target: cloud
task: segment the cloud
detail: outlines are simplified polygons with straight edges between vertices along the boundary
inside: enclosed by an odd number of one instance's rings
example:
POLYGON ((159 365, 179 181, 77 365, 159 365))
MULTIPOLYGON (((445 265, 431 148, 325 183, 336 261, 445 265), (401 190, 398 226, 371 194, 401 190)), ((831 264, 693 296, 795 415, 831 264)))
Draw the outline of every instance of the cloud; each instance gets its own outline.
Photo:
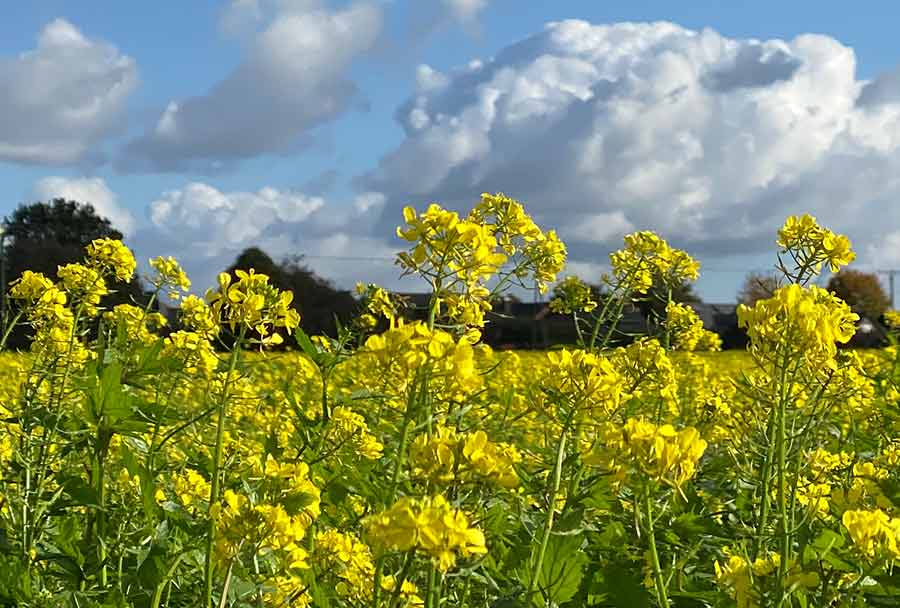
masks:
POLYGON ((665 22, 598 25, 576 20, 550 23, 541 32, 510 45, 493 57, 443 72, 424 65, 418 71, 415 92, 395 113, 406 137, 370 171, 356 178, 357 187, 386 195, 380 230, 387 234, 405 204, 435 200, 465 211, 483 191, 502 191, 522 200, 543 226, 559 228, 573 258, 583 263, 602 262, 627 229, 652 229, 702 257, 774 254, 774 232, 788 214, 810 212, 837 230, 849 232, 861 251, 900 221, 900 69, 869 82, 857 78, 854 51, 828 36, 802 35, 788 41, 731 39, 709 29, 694 31, 665 22))
POLYGON ((140 256, 172 255, 180 259, 199 289, 213 284, 216 273, 226 268, 246 247, 258 246, 277 260, 297 255, 310 257, 305 261, 315 270, 343 287, 350 287, 357 281, 392 280, 398 275, 392 261, 396 247, 381 236, 372 233, 371 229, 381 212, 383 197, 377 193, 361 193, 349 202, 329 202, 319 196, 267 187, 254 192, 224 192, 207 183, 191 182, 181 188, 165 192, 148 206, 149 226, 137 232, 130 241, 140 256))
POLYGON ((623 211, 619 210, 611 213, 603 213, 587 214, 573 218, 572 223, 563 223, 560 228, 577 240, 589 243, 605 243, 615 239, 619 239, 628 233, 633 232, 635 228, 627 219, 623 211))
POLYGON ((149 212, 152 224, 172 237, 179 239, 189 246, 191 255, 213 256, 226 249, 239 250, 254 243, 264 236, 273 236, 307 220, 311 214, 323 206, 324 199, 280 191, 266 186, 257 192, 240 192, 224 193, 209 185, 193 181, 181 189, 168 191, 151 203, 149 212))
POLYGON ((357 88, 346 74, 353 61, 373 46, 382 26, 382 11, 374 4, 363 2, 332 12, 313 1, 249 2, 235 1, 226 15, 224 28, 251 30, 245 56, 239 66, 207 93, 186 99, 170 101, 152 128, 129 143, 119 167, 128 170, 148 169, 166 171, 194 170, 215 171, 230 167, 239 160, 270 153, 288 153, 309 142, 311 130, 346 112, 358 95, 357 88))
POLYGON ((122 54, 112 45, 85 37, 75 26, 62 19, 56 19, 45 26, 39 35, 35 49, 13 57, 0 57, 0 156, 0 161, 31 164, 64 165, 79 162, 90 156, 100 157, 97 145, 121 127, 126 101, 139 82, 135 60, 122 54))
POLYGON ((90 203, 99 215, 108 219, 116 229, 126 236, 133 234, 136 227, 136 220, 129 211, 120 205, 116 194, 112 192, 102 178, 70 178, 55 176, 40 179, 34 184, 31 195, 36 199, 45 201, 57 198, 62 198, 84 203, 90 203))
POLYGON ((468 22, 473 21, 487 6, 489 0, 439 0, 444 7, 457 21, 468 22))

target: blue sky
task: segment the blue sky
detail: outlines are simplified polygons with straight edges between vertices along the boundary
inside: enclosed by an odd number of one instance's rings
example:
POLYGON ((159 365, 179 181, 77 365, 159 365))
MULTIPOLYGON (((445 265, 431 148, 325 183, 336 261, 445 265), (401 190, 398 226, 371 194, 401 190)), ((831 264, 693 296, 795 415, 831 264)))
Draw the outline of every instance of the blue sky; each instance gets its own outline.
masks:
POLYGON ((179 256, 199 284, 205 283, 242 248, 255 243, 279 256, 304 253, 314 269, 343 286, 363 279, 396 285, 389 255, 399 246, 390 236, 401 206, 438 200, 461 210, 484 190, 502 190, 521 198, 546 227, 556 227, 571 246, 572 270, 595 279, 609 251, 632 229, 653 229, 699 256, 706 269, 698 290, 709 301, 731 301, 745 272, 772 264, 774 231, 788 213, 812 212, 856 240, 861 269, 900 265, 900 186, 895 179, 900 138, 900 41, 893 30, 898 10, 861 11, 841 2, 515 2, 508 0, 396 0, 389 1, 255 0, 138 3, 38 1, 5 5, 0 26, 0 88, 15 92, 0 107, 0 213, 9 213, 18 203, 51 196, 86 197, 122 225, 139 257, 168 254, 179 256))

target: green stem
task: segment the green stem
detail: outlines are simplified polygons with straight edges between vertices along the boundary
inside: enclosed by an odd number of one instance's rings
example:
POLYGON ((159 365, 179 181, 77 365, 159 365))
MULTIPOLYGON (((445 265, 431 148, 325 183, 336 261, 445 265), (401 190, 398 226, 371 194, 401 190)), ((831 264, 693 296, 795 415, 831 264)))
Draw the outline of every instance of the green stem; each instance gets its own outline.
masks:
MULTIPOLYGON (((604 303, 592 329, 590 341, 586 350, 593 350, 597 339, 599 335, 600 326, 607 317, 606 316, 609 310, 609 306, 613 302, 615 291, 613 291, 608 297, 604 298, 604 303)), ((624 299, 625 295, 623 293, 620 299, 624 299)))
MULTIPOLYGON (((584 472, 584 465, 581 459, 579 458, 570 479, 567 494, 567 504, 570 504, 574 501, 578 500, 578 496, 580 492, 580 485, 584 472)), ((574 442, 577 450, 581 448, 582 425, 576 422, 574 437, 574 442)))
POLYGON ((401 594, 403 585, 407 579, 412 565, 415 549, 410 549, 407 553, 405 559, 399 578, 395 582, 395 587, 388 605, 388 608, 393 608, 397 602, 401 594))
MULTIPOLYGON (((619 299, 617 304, 613 322, 611 322, 609 328, 605 334, 599 347, 599 350, 603 350, 607 348, 610 340, 618 325, 618 321, 621 317, 621 314, 624 307, 625 299, 623 298, 619 299)), ((591 346, 593 350, 594 345, 593 340, 591 346)))
POLYGON ((425 608, 434 608, 436 605, 434 600, 436 581, 436 576, 437 572, 433 564, 430 568, 427 582, 425 602, 425 608))
MULTIPOLYGON (((762 541, 766 533, 766 529, 768 522, 771 501, 769 489, 769 478, 771 474, 771 468, 774 457, 774 444, 770 442, 767 447, 761 472, 760 485, 762 489, 762 494, 761 498, 762 502, 753 550, 752 559, 754 560, 759 556, 762 549, 762 541)), ((766 437, 771 437, 774 430, 775 422, 775 415, 770 415, 767 427, 766 437)))
MULTIPOLYGON (((242 328, 239 338, 235 343, 231 354, 229 366, 218 409, 218 415, 209 505, 210 512, 218 502, 220 489, 220 475, 225 417, 228 398, 228 393, 234 372, 236 368, 245 329, 242 328)), ((214 519, 210 514, 207 535, 207 541, 204 572, 205 594, 205 608, 212 608, 213 566, 212 561, 216 523, 214 519)))
POLYGON ((553 472, 549 508, 543 531, 537 559, 531 574, 526 595, 526 603, 530 604, 535 588, 539 574, 541 570, 552 530, 554 519, 556 499, 559 489, 566 445, 567 429, 563 428, 557 449, 556 460, 553 472))
MULTIPOLYGON (((409 429, 412 419, 417 398, 418 384, 418 375, 408 394, 406 410, 404 414, 404 419, 392 473, 389 491, 386 503, 388 507, 394 502, 399 481, 399 476, 405 456, 406 446, 409 434, 409 429)), ((381 582, 385 560, 384 556, 380 556, 376 562, 374 581, 373 600, 375 608, 379 608, 381 599, 381 582)))
POLYGON ((574 311, 572 314, 575 328, 577 336, 577 342, 579 347, 583 349, 586 347, 583 334, 581 327, 581 321, 578 316, 578 312, 574 311))
POLYGON ((780 554, 779 573, 777 586, 779 599, 778 606, 783 606, 787 598, 789 606, 791 601, 786 596, 785 583, 790 556, 790 535, 787 508, 786 475, 786 435, 785 431, 786 399, 779 399, 776 435, 775 441, 776 445, 778 464, 777 472, 778 476, 778 500, 780 532, 780 554))
POLYGON ((229 561, 229 563, 224 582, 223 589, 218 608, 225 608, 227 603, 228 592, 233 572, 234 559, 229 561))
MULTIPOLYGON (((7 325, 4 329, 3 334, 1 339, 0 337, 0 351, 4 350, 7 341, 9 336, 13 329, 17 324, 23 313, 21 309, 7 325)), ((4 322, 6 321, 4 318, 4 322)))
MULTIPOLYGON (((264 604, 262 591, 260 585, 259 587, 260 571, 259 562, 256 549, 254 549, 253 562, 254 568, 254 572, 256 576, 256 585, 257 583, 256 597, 258 608, 264 608, 264 604)), ((311 538, 313 536, 311 533, 311 538)))
POLYGON ((104 438, 100 435, 102 430, 98 429, 97 443, 93 469, 95 484, 95 490, 97 494, 99 507, 96 518, 96 540, 98 547, 98 558, 101 566, 100 577, 100 589, 106 589, 108 576, 106 562, 107 558, 105 536, 106 521, 105 514, 105 459, 104 438))
POLYGON ((173 576, 177 567, 185 555, 184 553, 177 555, 162 581, 156 586, 153 597, 151 601, 150 608, 159 608, 163 591, 173 576))
POLYGON ((328 401, 328 383, 330 375, 330 368, 327 374, 324 369, 319 369, 322 383, 321 396, 321 402, 322 418, 325 423, 330 419, 330 413, 328 401))
POLYGON ((646 529, 652 566, 653 570, 655 587, 658 604, 662 607, 669 607, 665 582, 662 571, 656 546, 654 527, 652 498, 649 485, 644 486, 644 517, 646 521, 646 529))
POLYGON ((384 560, 384 556, 380 556, 376 561, 376 565, 373 583, 373 608, 380 608, 381 602, 381 583, 384 560))

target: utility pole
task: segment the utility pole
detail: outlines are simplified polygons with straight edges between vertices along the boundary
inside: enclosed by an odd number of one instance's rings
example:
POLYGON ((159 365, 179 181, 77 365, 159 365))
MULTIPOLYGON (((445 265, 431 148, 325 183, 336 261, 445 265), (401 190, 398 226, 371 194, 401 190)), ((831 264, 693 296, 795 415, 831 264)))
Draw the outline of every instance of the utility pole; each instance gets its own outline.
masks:
POLYGON ((895 309, 895 275, 900 274, 900 269, 887 269, 883 270, 877 270, 876 272, 880 274, 884 274, 888 275, 889 283, 889 289, 890 303, 891 309, 895 309))

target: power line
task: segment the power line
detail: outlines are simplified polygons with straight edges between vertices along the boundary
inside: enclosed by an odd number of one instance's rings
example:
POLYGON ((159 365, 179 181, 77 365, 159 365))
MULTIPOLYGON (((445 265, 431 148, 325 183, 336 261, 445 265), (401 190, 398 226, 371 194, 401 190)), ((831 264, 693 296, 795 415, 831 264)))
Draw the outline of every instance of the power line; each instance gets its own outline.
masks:
MULTIPOLYGON (((331 255, 315 255, 301 254, 301 259, 314 259, 344 261, 356 261, 387 262, 394 263, 396 258, 370 256, 353 256, 331 255)), ((701 266, 700 273, 729 273, 733 274, 738 273, 744 274, 756 272, 760 273, 769 271, 770 269, 741 267, 727 268, 705 268, 701 266)))
POLYGON ((369 256, 349 256, 327 255, 311 255, 301 254, 301 259, 318 259, 335 260, 358 261, 377 261, 394 262, 396 258, 379 257, 369 256))

